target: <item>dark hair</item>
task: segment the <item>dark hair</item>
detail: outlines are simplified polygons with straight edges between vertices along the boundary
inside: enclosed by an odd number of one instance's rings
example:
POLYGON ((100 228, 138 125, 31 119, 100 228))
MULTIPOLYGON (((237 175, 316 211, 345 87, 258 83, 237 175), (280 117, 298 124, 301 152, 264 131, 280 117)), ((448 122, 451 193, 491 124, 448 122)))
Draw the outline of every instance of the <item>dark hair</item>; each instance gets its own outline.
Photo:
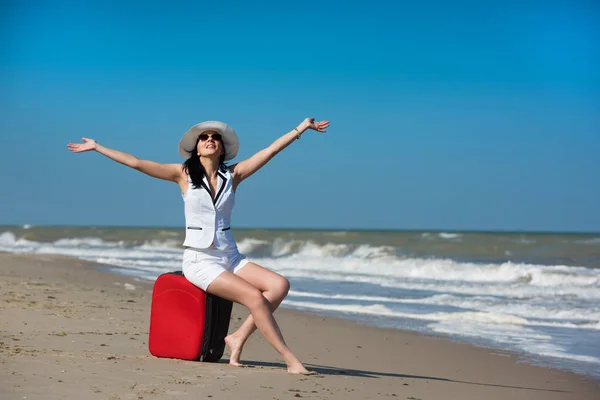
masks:
MULTIPOLYGON (((187 151, 190 153, 190 157, 183 163, 183 170, 188 173, 192 181, 193 187, 197 188, 201 187, 202 180, 206 173, 200 161, 200 157, 197 153, 197 145, 200 139, 198 138, 194 147, 191 151, 187 151)), ((225 156, 225 150, 223 145, 223 152, 220 157, 219 164, 219 168, 222 172, 226 171, 227 167, 224 162, 225 156)))

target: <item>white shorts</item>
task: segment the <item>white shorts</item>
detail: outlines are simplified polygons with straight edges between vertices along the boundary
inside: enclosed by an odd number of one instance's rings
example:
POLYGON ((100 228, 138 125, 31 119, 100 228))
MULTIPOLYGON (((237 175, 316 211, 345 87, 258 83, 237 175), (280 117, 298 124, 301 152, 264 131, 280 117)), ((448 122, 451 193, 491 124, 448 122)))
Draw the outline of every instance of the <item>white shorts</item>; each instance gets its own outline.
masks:
POLYGON ((185 248, 183 255, 183 259, 182 270, 185 277, 193 284, 205 291, 212 282, 222 273, 228 271, 235 274, 249 262, 244 255, 240 254, 237 248, 230 250, 219 250, 215 248, 198 249, 194 248, 185 248))

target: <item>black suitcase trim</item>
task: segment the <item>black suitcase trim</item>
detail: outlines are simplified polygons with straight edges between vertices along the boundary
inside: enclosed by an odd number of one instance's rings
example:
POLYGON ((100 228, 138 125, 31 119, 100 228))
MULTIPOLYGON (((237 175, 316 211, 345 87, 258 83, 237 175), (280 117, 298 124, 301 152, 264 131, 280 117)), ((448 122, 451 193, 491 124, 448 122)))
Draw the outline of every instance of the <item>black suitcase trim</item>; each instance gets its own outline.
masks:
POLYGON ((205 326, 202 344, 200 354, 200 361, 209 362, 217 362, 223 355, 225 347, 225 337, 227 336, 233 303, 217 296, 207 293, 206 300, 206 312, 205 321, 211 321, 210 327, 205 326))
MULTIPOLYGON (((200 355, 198 360, 202 362, 218 362, 224 353, 225 345, 225 338, 228 332, 233 304, 232 302, 214 295, 206 293, 205 322, 200 355)), ((175 275, 183 276, 183 271, 168 272, 175 275)))

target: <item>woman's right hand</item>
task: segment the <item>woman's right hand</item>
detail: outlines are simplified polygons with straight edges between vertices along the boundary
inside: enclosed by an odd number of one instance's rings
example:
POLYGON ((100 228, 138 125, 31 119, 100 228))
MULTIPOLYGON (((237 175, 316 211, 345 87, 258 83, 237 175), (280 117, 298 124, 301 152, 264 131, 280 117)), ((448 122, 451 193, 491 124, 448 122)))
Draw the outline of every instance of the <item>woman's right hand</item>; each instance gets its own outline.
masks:
POLYGON ((82 138, 83 143, 69 143, 68 145, 68 149, 73 152, 76 153, 90 151, 92 150, 96 150, 97 146, 97 144, 95 140, 86 138, 82 138))
POLYGON ((300 129, 296 128, 300 132, 304 132, 309 129, 311 129, 320 132, 326 132, 326 129, 329 125, 329 121, 327 120, 315 122, 315 118, 305 118, 305 120, 298 126, 300 129))

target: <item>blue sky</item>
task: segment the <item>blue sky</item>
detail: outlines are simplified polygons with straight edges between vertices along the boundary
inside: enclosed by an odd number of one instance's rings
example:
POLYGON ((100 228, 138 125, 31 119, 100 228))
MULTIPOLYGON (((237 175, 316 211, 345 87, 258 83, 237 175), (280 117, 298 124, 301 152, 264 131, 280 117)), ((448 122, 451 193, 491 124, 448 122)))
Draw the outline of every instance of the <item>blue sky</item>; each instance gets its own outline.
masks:
POLYGON ((533 2, 424 1, 420 2, 300 2, 289 6, 276 2, 189 2, 127 2, 15 2, 3 2, 0 17, 0 131, 0 224, 123 225, 183 226, 183 203, 176 184, 152 179, 93 153, 71 154, 65 145, 86 135, 110 147, 160 162, 180 162, 176 146, 183 132, 199 121, 216 119, 229 123, 237 132, 242 146, 236 161, 249 157, 309 116, 332 120, 328 134, 309 132, 239 187, 233 225, 240 227, 483 230, 600 231, 600 8, 591 1, 533 2))

